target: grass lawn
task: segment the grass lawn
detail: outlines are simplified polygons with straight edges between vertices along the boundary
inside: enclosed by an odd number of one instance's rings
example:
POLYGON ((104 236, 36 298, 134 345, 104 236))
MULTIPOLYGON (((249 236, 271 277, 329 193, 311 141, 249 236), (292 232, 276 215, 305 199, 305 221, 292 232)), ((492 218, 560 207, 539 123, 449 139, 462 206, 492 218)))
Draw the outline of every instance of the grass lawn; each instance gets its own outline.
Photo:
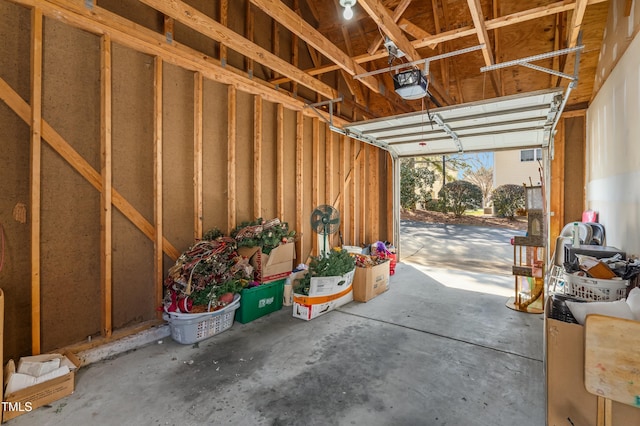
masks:
POLYGON ((475 216, 482 216, 484 215, 484 211, 481 207, 480 209, 472 210, 467 210, 463 213, 466 215, 475 216))

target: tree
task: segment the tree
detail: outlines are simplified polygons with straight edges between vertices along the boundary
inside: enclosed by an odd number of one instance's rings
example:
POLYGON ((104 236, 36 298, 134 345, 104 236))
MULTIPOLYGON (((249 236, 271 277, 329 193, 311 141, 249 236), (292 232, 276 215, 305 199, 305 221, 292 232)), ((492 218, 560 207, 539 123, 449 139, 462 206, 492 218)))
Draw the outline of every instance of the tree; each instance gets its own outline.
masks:
POLYGON ((434 172, 425 167, 418 167, 414 159, 410 159, 401 159, 400 164, 400 172, 401 176, 400 185, 400 203, 402 208, 409 209, 415 209, 418 201, 423 203, 431 198, 430 193, 432 187, 435 180, 434 172))
POLYGON ((513 219, 517 210, 525 207, 525 190, 522 185, 506 184, 507 185, 502 185, 495 189, 492 194, 493 203, 496 210, 496 214, 500 217, 506 217, 513 219))
POLYGON ((487 168, 483 166, 476 168, 467 168, 463 174, 463 180, 467 181, 478 186, 482 193, 482 204, 485 208, 489 202, 493 188, 493 167, 487 168))
POLYGON ((453 212, 456 217, 461 217, 467 209, 475 209, 479 207, 482 201, 482 193, 479 187, 476 185, 466 181, 460 180, 448 183, 442 188, 439 194, 439 198, 445 200, 445 205, 447 210, 453 212))

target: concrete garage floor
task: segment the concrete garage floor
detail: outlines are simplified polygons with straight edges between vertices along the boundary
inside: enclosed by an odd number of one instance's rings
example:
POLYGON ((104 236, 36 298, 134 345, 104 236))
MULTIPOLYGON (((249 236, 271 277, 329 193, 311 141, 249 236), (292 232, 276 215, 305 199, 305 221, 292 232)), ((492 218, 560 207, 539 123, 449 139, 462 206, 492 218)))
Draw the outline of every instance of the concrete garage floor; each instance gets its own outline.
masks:
POLYGON ((79 369, 75 394, 10 421, 9 425, 231 425, 357 425, 544 426, 543 316, 515 312, 504 306, 512 291, 510 231, 479 228, 403 223, 403 263, 398 264, 388 292, 366 303, 353 302, 309 322, 292 318, 290 306, 247 324, 235 323, 231 329, 195 345, 181 345, 167 338, 79 369), (469 245, 471 239, 494 238, 489 248, 476 249, 475 258, 459 258, 464 271, 430 267, 425 259, 436 252, 435 236, 448 231, 451 250, 469 245), (471 271, 467 261, 482 262, 482 255, 504 257, 499 269, 490 274, 471 271), (455 235, 467 235, 458 244, 455 235))

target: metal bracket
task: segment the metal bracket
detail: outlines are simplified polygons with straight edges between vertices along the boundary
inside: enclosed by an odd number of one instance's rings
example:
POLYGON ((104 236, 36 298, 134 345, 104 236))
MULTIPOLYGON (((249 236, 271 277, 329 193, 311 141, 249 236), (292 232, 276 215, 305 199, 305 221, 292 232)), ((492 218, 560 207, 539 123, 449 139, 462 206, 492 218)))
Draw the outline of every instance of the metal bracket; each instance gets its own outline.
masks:
POLYGON ((452 138, 456 145, 460 154, 464 152, 462 144, 457 134, 451 129, 449 125, 445 123, 439 114, 433 114, 432 116, 434 120, 448 135, 452 138))
POLYGON ((422 64, 426 67, 424 68, 428 70, 429 63, 433 61, 450 57, 482 49, 486 45, 483 44, 471 47, 462 49, 455 51, 433 56, 428 58, 417 60, 410 62, 378 70, 376 70, 352 76, 355 79, 361 79, 361 78, 386 72, 415 66, 422 64))
POLYGON ((343 102, 343 96, 329 100, 324 101, 310 104, 305 104, 305 107, 309 107, 313 109, 313 110, 319 117, 325 121, 331 126, 333 126, 333 104, 339 102, 343 102), (324 106, 329 104, 329 120, 327 121, 325 117, 318 111, 317 107, 324 106))
MULTIPOLYGON (((555 51, 537 55, 514 60, 492 65, 486 66, 480 68, 481 72, 491 71, 516 65, 530 66, 530 62, 537 61, 574 52, 579 52, 584 49, 584 45, 579 45, 575 47, 562 49, 555 51)), ((565 77, 570 79, 575 78, 562 73, 559 73, 555 71, 533 65, 532 68, 549 72, 556 75, 561 74, 560 77, 565 77)), ((580 36, 579 41, 580 43, 581 37, 580 36)))
MULTIPOLYGON (((555 112, 554 117, 549 117, 549 122, 545 125, 543 146, 549 146, 550 157, 553 161, 554 155, 554 143, 555 129, 568 100, 571 91, 577 86, 580 58, 580 54, 584 47, 582 44, 582 31, 580 31, 577 42, 577 46, 546 53, 523 58, 479 68, 481 72, 490 71, 516 65, 521 65, 536 70, 544 72, 563 78, 571 80, 561 101, 559 107, 554 107, 550 112, 555 112), (540 66, 532 64, 531 62, 576 52, 573 75, 569 75, 565 73, 540 66)), ((554 98, 554 102, 557 104, 558 100, 554 98)))

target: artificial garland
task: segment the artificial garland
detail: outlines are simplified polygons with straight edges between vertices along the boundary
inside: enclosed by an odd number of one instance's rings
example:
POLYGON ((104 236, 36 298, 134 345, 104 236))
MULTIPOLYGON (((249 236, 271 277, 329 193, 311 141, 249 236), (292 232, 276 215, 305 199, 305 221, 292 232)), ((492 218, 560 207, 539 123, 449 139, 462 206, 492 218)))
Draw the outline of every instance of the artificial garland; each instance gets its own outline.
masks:
POLYGON ((356 267, 365 268, 373 267, 388 261, 389 259, 388 257, 376 256, 372 256, 361 254, 351 254, 354 258, 356 267))
MULTIPOLYGON (((236 241, 232 238, 220 236, 213 240, 204 239, 197 242, 182 254, 170 269, 164 283, 167 289, 163 303, 163 309, 168 312, 203 312, 219 309, 228 303, 228 293, 239 293, 252 277, 253 267, 249 264, 247 259, 238 255, 236 241)), ((212 236, 217 233, 213 230, 208 232, 205 236, 212 236)))
POLYGON ((312 277, 318 277, 341 276, 351 271, 355 268, 355 261, 348 251, 343 249, 338 250, 332 249, 327 256, 312 257, 309 266, 308 271, 298 282, 294 292, 308 296, 312 277))
POLYGON ((263 254, 270 254, 271 251, 282 244, 295 241, 295 231, 289 229, 288 222, 282 222, 277 218, 266 221, 261 218, 259 218, 252 222, 243 222, 232 231, 231 235, 237 242, 238 247, 261 247, 263 254))

